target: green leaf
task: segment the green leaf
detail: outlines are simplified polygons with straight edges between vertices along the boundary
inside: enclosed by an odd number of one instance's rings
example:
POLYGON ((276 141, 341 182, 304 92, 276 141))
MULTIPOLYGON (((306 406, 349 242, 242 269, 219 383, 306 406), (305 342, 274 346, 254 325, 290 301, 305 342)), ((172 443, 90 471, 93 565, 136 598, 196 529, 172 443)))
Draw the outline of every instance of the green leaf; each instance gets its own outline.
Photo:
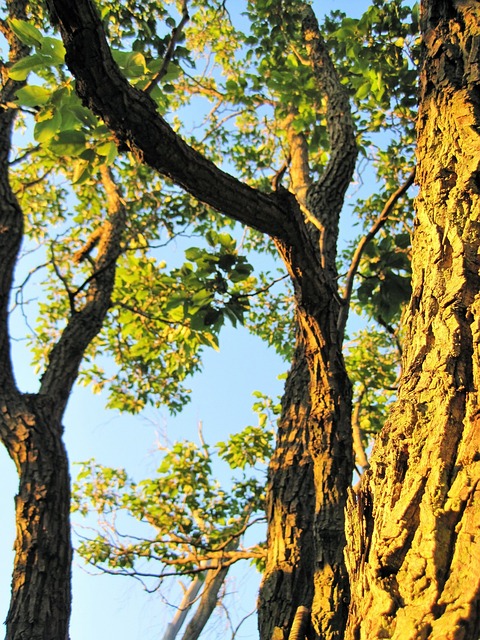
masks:
POLYGON ((16 81, 24 81, 30 72, 46 67, 45 57, 40 54, 34 54, 23 58, 16 63, 10 68, 9 73, 10 78, 16 81))
POLYGON ((409 247, 411 243, 411 239, 410 234, 406 233, 400 233, 395 235, 394 240, 396 246, 402 249, 405 249, 409 247))
MULTIPOLYGON (((177 65, 173 63, 169 63, 167 71, 163 78, 162 77, 162 82, 166 82, 174 80, 178 78, 182 73, 182 68, 177 65)), ((162 63, 163 65, 163 60, 162 63)))
POLYGON ((355 94, 357 99, 361 100, 367 97, 371 91, 371 84, 370 82, 366 82, 359 87, 355 94))
POLYGON ((59 131, 61 124, 61 116, 57 111, 51 116, 53 117, 43 120, 36 123, 34 129, 34 136, 35 140, 41 143, 45 142, 49 140, 55 136, 59 131))
POLYGON ((25 44, 32 46, 41 45, 44 38, 39 30, 35 26, 28 22, 18 19, 13 18, 8 20, 9 25, 16 36, 25 44))
POLYGON ((49 147, 54 154, 60 156, 79 156, 85 149, 86 139, 84 134, 79 131, 72 130, 60 132, 50 144, 49 147))
POLYGON ((78 185, 82 184, 88 180, 92 174, 94 168, 91 162, 83 160, 79 160, 75 163, 75 167, 73 175, 73 183, 78 185))
POLYGON ((97 147, 97 153, 102 156, 106 156, 106 163, 111 164, 117 156, 117 145, 112 141, 110 141, 105 143, 101 144, 97 147))
POLYGON ((51 63, 56 66, 62 64, 65 58, 65 49, 62 41, 58 39, 49 37, 45 37, 42 41, 40 51, 41 54, 43 54, 51 59, 51 63))
POLYGON ((197 247, 192 247, 185 250, 185 255, 186 259, 190 261, 195 262, 204 255, 205 251, 197 247))
POLYGON ((16 98, 19 105, 33 107, 43 105, 49 101, 52 92, 40 86, 33 85, 29 85, 16 91, 16 98))

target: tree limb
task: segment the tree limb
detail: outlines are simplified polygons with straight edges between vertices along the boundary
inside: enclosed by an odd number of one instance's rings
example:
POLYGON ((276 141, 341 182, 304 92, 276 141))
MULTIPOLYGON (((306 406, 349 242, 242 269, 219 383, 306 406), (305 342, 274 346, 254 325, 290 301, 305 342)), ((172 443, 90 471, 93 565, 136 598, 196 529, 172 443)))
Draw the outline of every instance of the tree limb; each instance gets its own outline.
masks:
MULTIPOLYGON (((218 596, 220 589, 224 583, 229 570, 230 565, 220 565, 218 569, 214 572, 210 572, 206 575, 204 587, 199 604, 194 614, 186 628, 182 640, 197 640, 214 610, 218 601, 218 596)), ((239 542, 238 539, 229 545, 230 550, 234 551, 238 548, 239 542)))
POLYGON ((105 165, 101 169, 102 181, 106 194, 108 213, 102 227, 95 264, 97 276, 90 281, 86 294, 86 302, 82 308, 73 312, 59 340, 49 355, 49 362, 41 381, 40 394, 48 396, 52 399, 58 411, 63 412, 86 349, 92 340, 101 329, 106 314, 111 304, 111 297, 114 285, 116 261, 121 251, 121 242, 126 220, 126 208, 109 169, 105 165))
MULTIPOLYGON (((10 344, 8 322, 8 309, 14 270, 23 235, 23 212, 11 188, 9 178, 9 156, 11 149, 11 141, 13 124, 16 113, 13 109, 0 109, 0 263, 2 267, 0 277, 0 390, 5 391, 16 391, 13 369, 10 352, 10 344)), ((13 64, 28 54, 28 47, 20 42, 11 29, 4 23, 4 34, 9 44, 9 62, 13 64)), ((1 68, 2 86, 0 90, 0 104, 12 101, 15 94, 25 83, 12 80, 8 75, 8 69, 6 65, 1 68)), ((23 0, 9 3, 9 17, 25 20, 27 2, 23 0)))
POLYGON ((326 98, 327 108, 326 114, 328 135, 330 144, 330 155, 328 163, 321 176, 308 190, 306 199, 307 209, 322 227, 320 235, 320 248, 323 266, 328 262, 330 267, 335 268, 336 244, 338 233, 339 216, 344 202, 344 196, 352 178, 356 163, 357 151, 354 127, 347 90, 341 82, 327 49, 319 28, 318 22, 312 8, 308 6, 303 10, 302 32, 310 62, 319 91, 326 98))
POLYGON ((302 208, 307 206, 307 192, 312 183, 310 175, 307 140, 304 133, 295 131, 293 124, 298 111, 292 108, 282 124, 286 132, 289 146, 290 161, 289 164, 289 170, 291 182, 291 190, 295 195, 302 208))
POLYGON ((327 103, 326 119, 331 151, 329 161, 320 179, 312 185, 308 195, 308 204, 313 214, 321 216, 325 205, 325 199, 328 198, 328 208, 334 206, 339 215, 343 205, 344 195, 352 177, 356 162, 357 152, 354 127, 347 90, 341 81, 331 59, 320 31, 317 19, 311 7, 307 7, 304 11, 302 26, 303 35, 310 61, 319 90, 326 97, 327 103))
POLYGON ((171 37, 163 61, 161 68, 144 89, 145 93, 150 94, 153 89, 161 80, 166 74, 168 70, 168 67, 174 54, 176 46, 183 32, 183 29, 189 19, 187 0, 184 0, 182 10, 182 18, 178 25, 173 28, 171 37))
POLYGON ((66 50, 66 61, 77 81, 76 88, 85 105, 101 117, 114 134, 121 150, 128 148, 139 161, 147 164, 176 183, 201 201, 237 220, 273 237, 287 237, 287 222, 284 209, 275 194, 263 194, 223 171, 184 141, 157 112, 156 104, 150 97, 131 86, 120 71, 111 54, 100 19, 91 0, 47 0, 52 19, 59 26, 66 50))

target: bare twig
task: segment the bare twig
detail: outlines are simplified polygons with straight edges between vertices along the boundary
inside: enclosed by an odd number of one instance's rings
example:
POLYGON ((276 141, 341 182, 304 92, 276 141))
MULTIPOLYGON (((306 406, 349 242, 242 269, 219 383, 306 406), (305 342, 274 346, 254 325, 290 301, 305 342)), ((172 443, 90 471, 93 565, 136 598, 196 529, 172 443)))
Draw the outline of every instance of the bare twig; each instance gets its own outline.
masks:
POLYGON ((288 274, 286 274, 274 280, 271 283, 262 288, 256 290, 250 293, 236 294, 233 297, 238 300, 238 299, 245 298, 254 297, 266 292, 270 289, 276 284, 288 278, 288 274))
POLYGON ((148 94, 155 88, 168 71, 168 67, 172 59, 178 42, 183 32, 183 29, 189 19, 187 0, 184 0, 182 8, 182 17, 178 25, 173 28, 170 41, 166 51, 162 65, 160 69, 154 77, 150 81, 144 89, 144 92, 148 94))
POLYGON ((10 167, 15 166, 15 165, 20 163, 32 154, 40 150, 41 146, 42 145, 38 144, 29 149, 27 149, 24 153, 10 161, 9 164, 10 167))
POLYGON ((62 274, 56 262, 53 243, 50 248, 51 252, 53 269, 54 269, 55 273, 64 286, 68 296, 70 309, 72 314, 76 314, 75 301, 75 293, 70 288, 67 280, 62 274))
POLYGON ((160 317, 137 308, 122 302, 117 301, 113 301, 113 305, 123 308, 144 318, 153 322, 157 322, 171 326, 189 326, 188 323, 177 321, 172 321, 165 318, 160 317))
POLYGON ((236 627, 233 631, 232 635, 231 640, 235 640, 236 637, 241 627, 246 621, 249 618, 257 612, 257 608, 255 606, 255 608, 243 617, 239 622, 236 627))
POLYGON ((49 169, 42 175, 33 180, 21 184, 20 188, 16 191, 14 192, 17 196, 19 193, 23 193, 24 190, 36 185, 44 181, 53 170, 53 167, 49 169))
POLYGON ((385 224, 394 206, 398 200, 410 187, 413 184, 415 176, 415 168, 409 175, 404 183, 392 194, 388 200, 367 234, 363 236, 359 243, 355 252, 348 272, 346 278, 342 301, 343 306, 339 314, 338 323, 339 335, 343 336, 349 312, 349 306, 352 293, 354 279, 358 269, 361 259, 366 247, 376 234, 385 224))

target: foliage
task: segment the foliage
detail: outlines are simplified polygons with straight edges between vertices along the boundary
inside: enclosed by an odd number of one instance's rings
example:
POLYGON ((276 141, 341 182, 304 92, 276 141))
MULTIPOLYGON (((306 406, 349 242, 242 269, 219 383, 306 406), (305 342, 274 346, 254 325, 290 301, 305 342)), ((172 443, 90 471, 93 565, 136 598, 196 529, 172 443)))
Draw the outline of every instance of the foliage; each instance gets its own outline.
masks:
MULTIPOLYGON (((66 214, 73 207, 65 192, 58 192, 58 232, 45 260, 47 296, 38 309, 40 321, 32 340, 37 368, 43 368, 53 339, 58 336, 73 296, 78 300, 93 271, 87 260, 76 266, 65 259, 74 246, 80 249, 101 218, 103 195, 97 172, 100 164, 111 164, 124 191, 129 213, 124 255, 119 262, 114 306, 104 330, 87 355, 90 365, 81 372, 82 380, 98 389, 110 387, 110 406, 138 412, 147 402, 166 403, 177 412, 190 397, 182 381, 200 367, 202 347, 218 345, 218 332, 226 317, 234 324, 247 320, 247 325, 288 359, 293 343, 293 319, 288 295, 271 294, 272 277, 268 270, 253 277, 245 256, 239 255, 232 236, 221 231, 219 217, 123 154, 118 155, 116 145, 104 125, 80 104, 64 65, 64 50, 61 41, 43 33, 44 26, 14 20, 10 26, 33 51, 10 69, 10 77, 26 81, 33 71, 35 79, 17 92, 17 104, 24 110, 33 110, 36 147, 30 147, 27 158, 35 157, 35 171, 31 162, 20 163, 13 179, 22 183, 42 180, 37 205, 32 212, 31 233, 37 242, 44 233, 49 191, 56 193, 58 159, 72 158, 61 170, 75 187, 75 214, 66 214), (168 271, 164 259, 156 260, 157 249, 188 229, 189 233, 204 235, 208 246, 187 248, 185 265, 168 271), (113 368, 98 361, 99 354, 112 353, 119 373, 112 383, 113 368), (176 343, 175 357, 169 346, 176 343)), ((248 30, 243 31, 233 25, 234 20, 221 3, 191 3, 190 20, 184 28, 167 69, 149 93, 160 109, 196 146, 218 162, 227 157, 229 167, 251 183, 268 190, 274 173, 285 159, 284 118, 294 108, 296 130, 306 132, 311 166, 320 174, 328 156, 325 123, 315 84, 302 58, 297 28, 299 3, 287 2, 281 9, 272 3, 247 3, 248 30), (184 123, 191 121, 195 137, 189 136, 184 123)), ((361 151, 376 167, 379 179, 385 182, 379 194, 356 204, 356 214, 367 224, 412 163, 414 104, 411 90, 417 59, 417 11, 397 1, 375 2, 358 21, 334 11, 323 27, 340 73, 353 93, 361 151), (389 131, 389 149, 374 151, 371 137, 389 131)), ((179 18, 173 5, 138 7, 106 2, 101 11, 112 39, 114 58, 128 79, 141 90, 156 80, 179 18), (160 11, 154 24, 151 17, 153 7, 160 11)), ((389 325, 398 319, 399 311, 409 293, 408 237, 397 229, 402 220, 368 246, 362 260, 360 286, 355 294, 359 310, 389 325)), ((264 250, 251 232, 242 241, 244 248, 264 250)))
POLYGON ((125 470, 104 467, 91 460, 83 463, 73 488, 73 511, 85 515, 97 514, 98 523, 95 537, 89 538, 82 534, 78 551, 85 561, 105 571, 141 578, 156 577, 154 589, 160 586, 164 578, 181 575, 193 576, 207 567, 227 566, 240 560, 251 559, 261 568, 264 555, 263 544, 244 547, 239 542, 249 527, 264 520, 264 468, 273 451, 273 432, 271 420, 278 411, 269 398, 258 392, 254 393, 258 400, 253 407, 259 418, 258 426, 247 426, 241 433, 231 435, 227 442, 219 442, 213 450, 202 441, 201 447, 190 441, 175 442, 171 447, 163 448, 161 462, 154 477, 136 482, 129 478, 125 470), (223 460, 231 470, 242 469, 224 488, 217 478, 223 460), (138 533, 133 522, 141 525, 138 533))
POLYGON ((384 331, 380 332, 373 327, 369 327, 358 332, 346 345, 346 364, 353 387, 353 404, 358 409, 354 412, 358 420, 358 425, 363 433, 366 445, 372 443, 372 436, 380 432, 388 412, 389 405, 396 399, 396 388, 400 370, 400 353, 393 337, 384 331))

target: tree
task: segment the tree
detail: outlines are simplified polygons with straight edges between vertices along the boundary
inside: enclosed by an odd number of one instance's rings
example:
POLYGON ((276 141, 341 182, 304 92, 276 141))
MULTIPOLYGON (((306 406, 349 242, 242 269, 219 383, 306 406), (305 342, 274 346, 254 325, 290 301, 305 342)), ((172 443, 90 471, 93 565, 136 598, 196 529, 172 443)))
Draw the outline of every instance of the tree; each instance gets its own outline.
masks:
MULTIPOLYGON (((190 610, 196 607, 182 636, 185 640, 197 640, 215 609, 223 600, 224 584, 231 566, 247 559, 260 568, 265 562, 265 544, 244 544, 244 534, 253 526, 265 522, 264 507, 265 496, 263 475, 258 474, 258 464, 263 465, 272 456, 273 430, 262 425, 271 411, 275 411, 266 398, 261 398, 255 405, 261 423, 257 426, 249 426, 225 442, 218 443, 213 453, 200 434, 202 446, 186 441, 175 442, 171 447, 164 447, 161 463, 154 477, 133 482, 123 469, 106 468, 91 461, 84 463, 73 488, 73 511, 97 516, 95 525, 79 529, 80 545, 78 551, 84 560, 103 572, 138 579, 148 592, 161 591, 174 580, 188 583, 173 620, 167 628, 164 640, 177 638, 190 610), (213 466, 216 457, 226 462, 231 470, 240 470, 226 488, 217 480, 213 466)), ((242 620, 231 633, 238 633, 242 620)))
POLYGON ((351 612, 346 637, 380 637, 477 638, 480 631, 478 612, 480 582, 470 569, 479 565, 479 552, 474 540, 479 523, 478 495, 478 320, 478 190, 476 184, 478 133, 478 78, 471 64, 474 44, 479 37, 479 10, 470 2, 423 2, 422 27, 424 46, 420 85, 420 107, 418 119, 417 176, 420 192, 416 205, 417 217, 412 251, 413 291, 406 318, 405 354, 399 396, 376 445, 369 472, 355 505, 349 504, 349 542, 347 554, 352 586, 351 612))
MULTIPOLYGON (((413 293, 409 308, 400 394, 375 449, 372 467, 356 499, 349 493, 352 473, 351 393, 341 348, 357 257, 344 291, 339 293, 336 254, 339 213, 355 167, 357 146, 349 94, 334 66, 311 8, 303 3, 255 3, 257 31, 252 37, 260 57, 269 58, 272 71, 264 73, 267 86, 277 99, 276 126, 285 130, 290 183, 288 190, 283 187, 279 170, 272 189, 253 187, 222 171, 199 150, 185 143, 161 115, 150 93, 157 87, 165 69, 155 72, 142 92, 130 85, 112 57, 105 38, 105 27, 90 1, 52 0, 49 4, 53 22, 59 26, 79 96, 110 128, 119 147, 179 185, 200 201, 273 239, 294 286, 297 331, 295 352, 282 403, 276 451, 270 466, 267 503, 269 528, 266 570, 260 597, 259 611, 261 638, 287 637, 297 611, 309 614, 307 637, 346 637, 396 637, 405 628, 414 637, 472 637, 478 635, 479 585, 472 579, 459 607, 459 583, 476 552, 473 543, 477 469, 474 426, 476 413, 477 368, 475 308, 478 285, 476 206, 476 69, 474 59, 479 17, 474 3, 424 0, 422 22, 423 42, 422 87, 418 133, 418 217, 413 252, 413 293), (329 144, 328 162, 320 164, 319 139, 329 144), (306 126, 313 126, 318 140, 305 138, 306 126), (344 510, 349 494, 348 517, 345 529, 344 510), (347 563, 342 558, 347 538, 347 563), (308 160, 320 168, 311 172, 308 160), (314 126, 324 118, 327 126, 314 126)), ((50 626, 49 636, 67 637, 69 540, 65 538, 68 499, 66 461, 61 444, 61 414, 85 348, 99 330, 111 292, 114 258, 97 255, 97 268, 83 289, 89 294, 81 309, 73 309, 66 330, 51 353, 39 396, 19 395, 13 380, 6 331, 7 301, 20 234, 20 213, 6 181, 6 158, 2 172, 7 240, 2 246, 5 273, 2 286, 2 379, 7 408, 1 434, 21 474, 21 499, 34 510, 27 515, 17 502, 20 529, 31 527, 28 539, 17 541, 16 571, 21 578, 9 616, 8 637, 20 637, 34 594, 38 594, 37 574, 56 583, 40 585, 45 602, 37 611, 51 613, 58 626, 50 626), (37 524, 53 497, 61 502, 63 519, 47 532, 63 541, 62 566, 45 576, 41 569, 52 553, 37 524), (54 424, 52 443, 34 443, 34 460, 49 456, 44 480, 34 468, 41 491, 31 484, 25 446, 44 435, 34 424, 49 425, 54 424), (52 451, 56 451, 65 473, 52 477, 52 451), (22 551, 42 554, 40 562, 22 560, 22 551), (32 566, 33 579, 23 582, 23 565, 32 566)), ((386 85, 367 71, 355 69, 355 97, 376 92, 380 101, 386 85)), ((349 49, 348 36, 361 26, 344 21, 337 47, 349 49)), ((384 223, 395 201, 411 183, 410 177, 399 190, 391 189, 393 201, 378 224, 384 223)), ((21 87, 8 79, 4 103, 21 87)), ((111 230, 125 217, 113 199, 111 213, 118 212, 111 230)), ((24 57, 12 36, 12 62, 24 57)), ((398 3, 375 3, 377 14, 388 7, 398 10, 398 3)), ((24 8, 12 3, 15 18, 25 19, 24 8)), ((10 127, 13 114, 7 110, 3 116, 10 127)), ((41 627, 40 614, 37 637, 47 637, 41 627)), ((111 177, 103 170, 107 193, 111 177)))

